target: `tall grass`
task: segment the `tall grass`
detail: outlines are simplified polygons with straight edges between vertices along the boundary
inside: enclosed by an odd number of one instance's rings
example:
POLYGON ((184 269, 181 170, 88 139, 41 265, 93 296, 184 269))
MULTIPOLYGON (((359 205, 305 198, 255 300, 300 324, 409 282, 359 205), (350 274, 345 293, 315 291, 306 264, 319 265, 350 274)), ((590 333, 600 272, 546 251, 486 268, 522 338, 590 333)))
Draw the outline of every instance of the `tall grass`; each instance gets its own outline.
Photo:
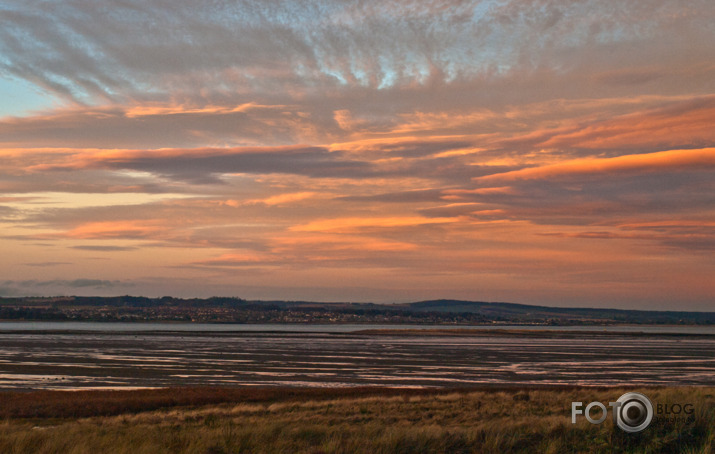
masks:
POLYGON ((0 453, 132 453, 191 453, 208 454, 231 453, 499 453, 512 452, 531 453, 616 452, 649 453, 661 452, 715 453, 715 388, 653 388, 641 390, 655 402, 695 403, 695 422, 655 423, 639 434, 626 434, 609 420, 600 425, 592 425, 582 418, 574 425, 570 422, 571 401, 613 401, 628 389, 552 389, 418 392, 403 390, 344 390, 348 396, 332 390, 311 390, 309 394, 277 395, 208 405, 172 407, 158 410, 82 418, 32 417, 7 417, 0 425, 0 453))

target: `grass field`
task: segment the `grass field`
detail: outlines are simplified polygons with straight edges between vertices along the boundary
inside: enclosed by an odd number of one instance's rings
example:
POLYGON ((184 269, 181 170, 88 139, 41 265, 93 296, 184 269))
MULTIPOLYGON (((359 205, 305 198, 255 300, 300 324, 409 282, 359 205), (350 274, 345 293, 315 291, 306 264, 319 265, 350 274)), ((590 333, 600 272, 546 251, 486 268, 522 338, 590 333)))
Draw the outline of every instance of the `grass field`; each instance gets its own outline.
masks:
POLYGON ((108 391, 0 393, 0 453, 202 453, 465 453, 473 452, 504 453, 640 452, 715 453, 715 388, 682 388, 630 389, 614 388, 546 388, 538 389, 492 388, 461 390, 424 390, 345 388, 331 389, 263 388, 208 389, 204 388, 127 391, 108 391), (616 427, 609 418, 602 425, 593 425, 581 417, 574 426, 571 422, 571 402, 614 401, 625 391, 642 391, 656 404, 693 404, 695 421, 665 421, 658 418, 643 432, 629 435, 616 427))

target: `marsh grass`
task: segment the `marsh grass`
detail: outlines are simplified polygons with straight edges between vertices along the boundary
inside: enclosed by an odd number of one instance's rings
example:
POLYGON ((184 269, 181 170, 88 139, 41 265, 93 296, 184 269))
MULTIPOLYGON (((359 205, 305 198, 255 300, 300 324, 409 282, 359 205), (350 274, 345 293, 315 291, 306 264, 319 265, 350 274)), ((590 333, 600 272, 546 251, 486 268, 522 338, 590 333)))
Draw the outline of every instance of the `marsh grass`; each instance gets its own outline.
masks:
MULTIPOLYGON (((571 401, 613 401, 628 389, 596 389, 592 388, 437 391, 356 389, 326 390, 275 389, 269 393, 254 389, 247 397, 240 393, 252 391, 244 388, 237 395, 226 390, 224 402, 172 405, 146 411, 126 411, 102 416, 72 417, 46 414, 42 417, 6 416, 0 427, 0 453, 132 453, 188 453, 211 454, 240 453, 493 453, 516 452, 530 453, 617 452, 649 453, 664 452, 701 454, 715 452, 715 388, 652 388, 641 390, 656 403, 695 403, 695 422, 655 422, 641 434, 625 434, 609 420, 600 425, 592 425, 582 418, 574 425, 570 422, 571 401)), ((92 413, 93 394, 66 393, 60 400, 81 396, 87 413, 92 413)), ((106 397, 98 393, 95 397, 100 404, 106 397)), ((17 411, 22 400, 21 394, 15 401, 17 411)), ((32 402, 35 397, 25 394, 25 399, 32 402)), ((204 389, 204 394, 219 398, 204 389)), ((197 389, 193 398, 201 394, 197 389)))

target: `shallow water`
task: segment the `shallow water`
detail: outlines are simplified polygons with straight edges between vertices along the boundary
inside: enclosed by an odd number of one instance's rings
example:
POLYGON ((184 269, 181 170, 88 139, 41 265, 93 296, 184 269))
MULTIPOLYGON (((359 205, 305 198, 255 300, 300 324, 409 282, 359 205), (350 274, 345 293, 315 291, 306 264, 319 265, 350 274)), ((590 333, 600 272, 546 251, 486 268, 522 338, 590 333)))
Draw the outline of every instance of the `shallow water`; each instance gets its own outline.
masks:
POLYGON ((715 385, 715 338, 653 335, 641 336, 586 334, 566 338, 503 336, 477 336, 363 335, 347 333, 213 332, 49 332, 0 332, 0 389, 62 389, 152 387, 210 385, 377 386, 465 386, 485 384, 651 385, 715 385))
POLYGON ((553 330, 573 332, 590 332, 594 331, 631 333, 636 332, 650 333, 703 334, 715 335, 715 325, 708 326, 672 325, 624 325, 586 326, 582 325, 568 326, 536 325, 508 325, 496 324, 474 325, 378 324, 318 324, 290 323, 280 324, 276 323, 262 324, 163 322, 131 322, 43 321, 36 322, 20 321, 0 321, 0 331, 80 331, 119 332, 156 332, 160 331, 191 332, 287 332, 316 333, 349 333, 363 330, 384 329, 398 330, 415 329, 513 329, 535 331, 544 331, 553 330))

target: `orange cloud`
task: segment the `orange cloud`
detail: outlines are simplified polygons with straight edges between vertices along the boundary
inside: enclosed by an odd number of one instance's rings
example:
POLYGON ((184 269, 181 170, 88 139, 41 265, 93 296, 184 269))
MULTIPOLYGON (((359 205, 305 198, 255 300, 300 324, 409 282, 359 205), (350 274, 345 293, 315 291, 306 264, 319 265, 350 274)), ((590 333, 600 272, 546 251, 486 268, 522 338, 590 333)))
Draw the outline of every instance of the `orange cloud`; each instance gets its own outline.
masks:
POLYGON ((245 112, 257 109, 281 109, 287 107, 280 105, 262 105, 252 102, 238 105, 234 107, 220 106, 206 106, 198 108, 180 105, 172 106, 161 105, 157 106, 148 105, 144 106, 140 105, 132 107, 128 107, 123 114, 129 118, 163 115, 200 114, 228 114, 240 112, 245 112))
POLYGON ((715 97, 707 97, 702 99, 692 99, 663 108, 621 116, 611 120, 598 122, 568 133, 558 134, 540 144, 544 148, 562 147, 601 148, 624 148, 650 146, 661 144, 680 145, 700 145, 712 143, 715 139, 715 129, 712 122, 715 117, 715 97))
POLYGON ((156 221, 105 221, 101 222, 94 222, 84 223, 60 236, 79 239, 106 239, 129 238, 147 238, 155 236, 158 233, 167 231, 167 228, 162 226, 156 221))
POLYGON ((305 192, 290 193, 282 194, 274 196, 269 197, 265 199, 260 200, 261 203, 271 206, 275 205, 279 205, 288 204, 292 202, 300 201, 314 197, 317 193, 309 191, 303 191, 305 192))
POLYGON ((330 234, 308 234, 307 236, 291 237, 280 237, 272 239, 273 246, 268 253, 229 253, 192 263, 193 265, 227 267, 254 267, 301 265, 311 264, 317 266, 330 262, 331 264, 342 263, 348 266, 355 266, 359 262, 367 260, 368 266, 374 266, 372 254, 408 252, 418 250, 417 245, 404 242, 387 240, 376 238, 338 235, 330 234))
POLYGON ((409 216, 405 217, 376 217, 370 218, 350 217, 312 221, 307 224, 295 226, 291 228, 292 231, 315 232, 353 232, 365 228, 380 228, 403 227, 430 224, 441 224, 454 222, 456 218, 428 218, 422 217, 409 216))
POLYGON ((402 122, 390 132, 396 134, 409 134, 440 131, 452 131, 470 127, 476 124, 497 118, 498 113, 484 109, 482 110, 464 113, 456 112, 417 112, 401 115, 402 122))
POLYGON ((715 227, 715 222, 708 220, 667 220, 663 221, 641 222, 636 222, 619 225, 619 228, 632 230, 645 229, 666 229, 673 228, 682 229, 708 227, 715 227))
POLYGON ((273 251, 284 256, 286 253, 300 251, 300 255, 304 255, 304 251, 350 251, 357 253, 368 251, 375 252, 394 252, 414 250, 418 248, 415 244, 402 241, 398 241, 360 236, 350 236, 331 234, 333 233, 324 234, 320 233, 314 234, 306 232, 305 236, 291 237, 275 238, 273 251))
POLYGON ((581 159, 571 160, 566 162, 478 177, 473 180, 480 182, 526 180, 542 179, 584 175, 604 174, 625 172, 640 173, 671 171, 696 170, 715 167, 715 148, 702 148, 704 149, 680 150, 671 150, 653 153, 621 156, 612 158, 594 159, 581 159))
POLYGON ((279 206, 314 198, 319 196, 318 192, 311 191, 301 191, 303 192, 285 193, 259 199, 243 200, 230 199, 222 200, 199 200, 191 201, 191 204, 197 206, 212 206, 216 205, 221 206, 228 206, 236 208, 254 205, 279 206))

